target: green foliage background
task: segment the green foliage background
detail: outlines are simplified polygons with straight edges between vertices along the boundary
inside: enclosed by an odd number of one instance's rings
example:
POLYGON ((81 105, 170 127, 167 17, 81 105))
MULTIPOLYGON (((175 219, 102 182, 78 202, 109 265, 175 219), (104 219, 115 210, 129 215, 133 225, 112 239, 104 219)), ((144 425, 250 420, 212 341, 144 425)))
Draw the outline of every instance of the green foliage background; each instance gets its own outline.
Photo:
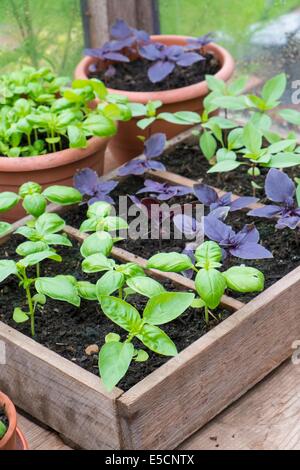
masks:
POLYGON ((80 9, 80 0, 0 0, 0 71, 8 71, 19 68, 21 64, 40 65, 51 65, 58 73, 71 76, 75 65, 81 57, 83 46, 83 36, 80 9))

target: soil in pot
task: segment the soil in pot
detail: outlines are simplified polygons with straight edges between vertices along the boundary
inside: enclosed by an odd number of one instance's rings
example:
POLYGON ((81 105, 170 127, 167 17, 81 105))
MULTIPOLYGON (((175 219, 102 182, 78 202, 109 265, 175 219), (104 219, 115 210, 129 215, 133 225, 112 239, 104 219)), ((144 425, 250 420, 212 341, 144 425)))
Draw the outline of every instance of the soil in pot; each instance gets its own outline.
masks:
POLYGON ((148 77, 147 72, 152 63, 142 58, 126 63, 118 63, 114 64, 116 71, 115 75, 108 79, 105 75, 105 70, 98 70, 89 72, 89 78, 96 78, 102 80, 110 89, 138 92, 150 92, 170 90, 190 86, 205 80, 205 75, 214 75, 220 70, 221 66, 217 59, 210 53, 203 54, 207 60, 198 62, 189 67, 182 67, 176 66, 173 72, 163 81, 156 83, 152 83, 148 77))
MULTIPOLYGON (((0 423, 2 423, 8 430, 9 425, 9 421, 5 411, 5 408, 1 406, 0 407, 0 423)), ((1 438, 0 436, 0 440, 1 442, 1 438)), ((3 435, 2 438, 4 437, 3 435)))
MULTIPOLYGON (((98 375, 98 354, 87 355, 85 351, 88 346, 96 344, 100 348, 104 343, 105 335, 112 331, 120 334, 124 338, 124 332, 104 316, 98 303, 83 301, 79 309, 67 303, 48 300, 43 311, 36 314, 36 329, 37 333, 35 340, 94 374, 98 375)), ((190 308, 184 315, 169 324, 161 327, 174 341, 179 351, 183 350, 215 326, 217 322, 213 321, 209 327, 204 324, 203 313, 190 308)), ((16 324, 12 319, 12 312, 15 306, 26 308, 25 300, 22 292, 17 289, 17 280, 11 277, 0 285, 0 319, 30 337, 30 328, 28 323, 22 324, 16 324)), ((81 272, 81 258, 78 244, 74 241, 74 247, 67 250, 63 249, 59 251, 65 256, 62 264, 49 262, 46 263, 43 275, 54 275, 60 273, 72 273, 77 279, 88 279, 93 282, 102 275, 88 276, 81 272)), ((150 352, 150 359, 145 363, 134 363, 130 368, 129 372, 119 385, 123 390, 127 390, 163 364, 168 361, 168 357, 155 355, 150 352)), ((0 247, 1 257, 15 258, 15 248, 20 240, 17 236, 8 243, 0 247)), ((140 296, 132 296, 132 302, 141 312, 144 308, 146 300, 140 296)), ((231 314, 228 310, 220 308, 215 312, 221 322, 231 314)), ((168 290, 179 290, 171 282, 167 281, 163 283, 168 290)))

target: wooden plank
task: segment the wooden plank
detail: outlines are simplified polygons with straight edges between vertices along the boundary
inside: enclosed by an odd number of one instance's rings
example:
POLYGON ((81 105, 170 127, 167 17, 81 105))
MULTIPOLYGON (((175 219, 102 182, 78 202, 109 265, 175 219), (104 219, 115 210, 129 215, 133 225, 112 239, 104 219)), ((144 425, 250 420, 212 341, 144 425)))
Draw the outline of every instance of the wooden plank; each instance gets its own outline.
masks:
MULTIPOLYGON (((112 257, 122 262, 133 262, 139 265, 145 269, 148 274, 160 280, 171 280, 175 284, 181 287, 191 290, 196 290, 194 281, 190 280, 179 274, 175 273, 166 273, 153 269, 146 269, 147 261, 143 258, 129 252, 123 249, 117 247, 113 247, 112 252, 112 257)), ((221 300, 221 306, 227 308, 231 311, 237 311, 245 305, 241 302, 226 295, 224 295, 221 300)), ((69 236, 78 241, 81 242, 86 238, 87 238, 88 234, 80 232, 80 231, 70 226, 66 226, 65 231, 69 236)))
MULTIPOLYGON (((178 450, 300 450, 300 426, 299 422, 300 408, 300 381, 299 366, 295 365, 288 359, 272 373, 237 401, 188 439, 179 445, 178 450)), ((56 433, 44 427, 19 413, 18 420, 19 427, 26 436, 31 450, 70 450, 70 447, 66 445, 56 433)))
POLYGON ((87 0, 87 8, 84 14, 86 18, 88 26, 88 30, 89 42, 88 46, 96 48, 101 46, 106 41, 109 39, 109 31, 108 8, 108 0, 87 0))
POLYGON ((6 350, 6 363, 0 366, 0 388, 12 398, 17 406, 62 434, 77 445, 86 449, 118 449, 120 445, 116 404, 116 400, 123 392, 116 387, 112 393, 106 392, 99 378, 53 352, 10 327, 0 321, 0 341, 4 342, 6 350))
POLYGON ((299 422, 300 410, 300 380, 299 367, 288 360, 239 400, 190 438, 179 446, 179 450, 284 450, 300 450, 300 426, 299 422))
POLYGON ((29 450, 49 450, 53 451, 58 450, 73 450, 67 445, 66 445, 56 432, 48 428, 43 427, 35 422, 19 413, 18 414, 18 426, 26 437, 29 446, 29 450))
POLYGON ((132 388, 118 399, 123 435, 123 447, 127 449, 172 449, 178 445, 183 435, 187 436, 192 434, 230 404, 241 396, 286 359, 291 354, 293 342, 300 337, 299 309, 300 299, 300 267, 299 267, 208 333, 132 388))

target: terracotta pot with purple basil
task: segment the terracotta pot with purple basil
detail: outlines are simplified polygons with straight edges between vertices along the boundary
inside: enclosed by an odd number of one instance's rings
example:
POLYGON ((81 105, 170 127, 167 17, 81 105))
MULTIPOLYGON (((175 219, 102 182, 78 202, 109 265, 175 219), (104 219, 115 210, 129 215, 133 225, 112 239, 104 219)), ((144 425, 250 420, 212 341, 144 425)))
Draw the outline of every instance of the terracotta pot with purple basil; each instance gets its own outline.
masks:
POLYGON ((11 400, 5 394, 0 391, 0 450, 27 450, 28 446, 27 442, 25 438, 17 426, 17 415, 15 407, 11 400))
MULTIPOLYGON (((102 175, 104 166, 104 155, 109 139, 117 132, 117 121, 131 118, 131 111, 124 105, 112 103, 104 84, 96 79, 74 81, 70 86, 67 78, 55 76, 47 67, 37 70, 30 67, 25 67, 19 71, 0 76, 1 95, 0 144, 0 192, 7 192, 7 197, 25 182, 34 181, 44 187, 57 184, 71 186, 75 171, 89 166, 102 175), (97 98, 99 104, 94 108, 89 105, 97 98)), ((26 214, 20 205, 2 219, 11 222, 26 214)))
POLYGON ((160 118, 161 113, 192 112, 201 113, 203 109, 203 101, 209 91, 207 84, 205 80, 206 75, 212 75, 224 81, 228 81, 234 72, 234 61, 230 54, 223 48, 213 43, 208 35, 197 38, 174 35, 165 35, 149 36, 145 31, 138 31, 129 27, 123 20, 117 20, 111 30, 111 40, 98 49, 88 49, 84 52, 88 55, 80 62, 76 69, 75 75, 76 79, 85 79, 89 77, 96 77, 105 83, 110 92, 120 97, 125 96, 133 103, 132 107, 134 119, 120 124, 117 135, 111 140, 109 147, 112 153, 111 159, 106 166, 106 170, 119 165, 139 154, 143 147, 142 141, 137 136, 148 137, 156 132, 164 132, 170 139, 187 128, 184 117, 176 119, 176 123, 160 118))

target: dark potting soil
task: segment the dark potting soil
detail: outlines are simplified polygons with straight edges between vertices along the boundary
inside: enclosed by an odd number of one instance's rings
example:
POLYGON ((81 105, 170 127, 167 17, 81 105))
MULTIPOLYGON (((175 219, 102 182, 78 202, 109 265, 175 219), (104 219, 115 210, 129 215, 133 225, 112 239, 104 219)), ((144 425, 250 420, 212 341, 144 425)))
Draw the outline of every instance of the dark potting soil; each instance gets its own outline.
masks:
POLYGON ((4 407, 0 407, 0 423, 4 424, 7 430, 9 426, 9 421, 7 415, 6 417, 5 409, 4 407))
MULTIPOLYGON (((35 340, 64 357, 98 376, 98 354, 89 356, 84 352, 88 345, 97 344, 99 348, 104 344, 105 336, 110 332, 117 332, 125 339, 125 331, 115 325, 102 313, 100 305, 96 302, 82 301, 79 309, 67 303, 55 301, 48 299, 43 311, 36 313, 36 335, 35 340)), ((210 329, 230 315, 229 311, 220 308, 215 313, 219 320, 211 322, 210 327, 206 326, 203 317, 203 313, 190 308, 178 319, 161 327, 175 342, 179 352, 184 349, 206 333, 210 329)), ((30 330, 29 323, 17 324, 12 320, 13 309, 18 306, 26 310, 26 302, 23 291, 18 289, 18 281, 13 277, 9 277, 0 286, 0 320, 30 337, 30 330)), ((51 276, 58 274, 72 274, 78 279, 88 279, 92 282, 96 282, 100 275, 87 275, 81 272, 81 258, 78 244, 74 242, 73 248, 57 250, 63 255, 63 263, 45 262, 42 275, 51 276)), ((148 350, 150 357, 146 363, 133 363, 128 373, 119 385, 123 390, 127 390, 170 359, 168 357, 156 355, 148 350)), ((15 249, 21 238, 16 236, 10 242, 0 247, 0 259, 16 259, 15 249)), ((142 296, 132 296, 131 301, 141 313, 147 302, 142 296)), ((171 282, 167 281, 162 283, 170 291, 179 290, 171 282)), ((143 347, 138 341, 135 346, 143 347)))
POLYGON ((141 58, 127 63, 118 63, 114 64, 116 71, 114 77, 108 79, 105 75, 105 70, 98 70, 94 72, 89 72, 89 78, 97 78, 103 81, 109 88, 127 91, 146 92, 162 91, 175 89, 192 85, 205 80, 205 75, 215 75, 220 69, 220 64, 216 58, 210 53, 204 54, 207 60, 196 63, 189 67, 182 67, 176 66, 173 72, 164 80, 158 83, 153 83, 148 79, 147 71, 152 64, 150 61, 141 58))
MULTIPOLYGON (((262 188, 256 190, 257 197, 264 198, 264 183, 265 177, 269 170, 268 168, 261 169, 261 175, 254 179, 247 174, 247 167, 242 166, 236 170, 226 173, 218 173, 208 174, 207 171, 212 167, 202 154, 198 144, 179 144, 176 148, 167 153, 160 158, 160 161, 165 164, 167 170, 188 178, 195 180, 203 179, 203 183, 220 188, 225 191, 231 191, 237 194, 246 196, 252 195, 253 191, 251 183, 251 179, 262 188)), ((299 167, 285 168, 284 171, 292 178, 299 176, 299 167)))

